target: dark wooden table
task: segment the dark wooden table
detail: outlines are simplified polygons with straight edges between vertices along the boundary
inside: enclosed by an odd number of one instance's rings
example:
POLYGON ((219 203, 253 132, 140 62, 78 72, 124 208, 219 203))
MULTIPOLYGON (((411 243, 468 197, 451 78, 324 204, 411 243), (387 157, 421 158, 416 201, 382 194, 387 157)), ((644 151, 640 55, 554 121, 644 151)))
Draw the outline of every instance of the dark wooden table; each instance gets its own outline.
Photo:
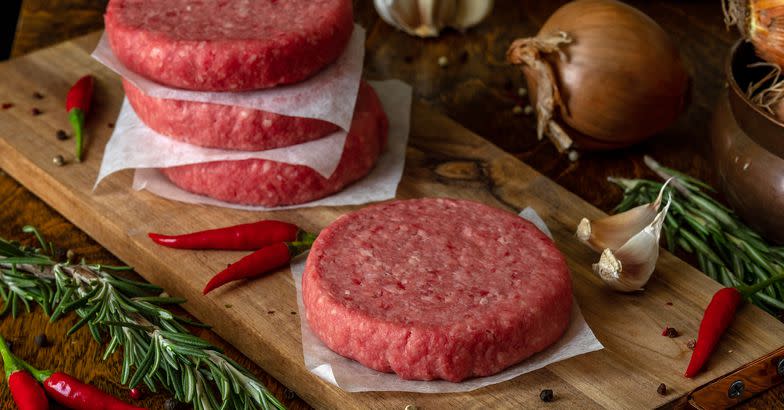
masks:
MULTIPOLYGON (((574 163, 558 155, 550 143, 537 141, 534 130, 535 117, 515 114, 513 109, 521 100, 515 95, 524 82, 518 70, 507 65, 504 60, 505 49, 513 39, 533 34, 562 1, 496 0, 495 13, 482 24, 464 34, 451 31, 436 39, 423 40, 408 36, 383 23, 373 9, 371 0, 355 2, 356 20, 368 29, 365 71, 369 78, 400 78, 413 85, 416 95, 473 131, 487 138, 593 204, 608 211, 620 200, 620 192, 606 181, 606 176, 654 177, 642 163, 642 156, 647 153, 667 165, 687 172, 715 185, 717 180, 708 151, 707 129, 716 98, 723 87, 723 62, 729 46, 738 36, 724 28, 719 1, 629 1, 662 25, 680 46, 694 81, 691 105, 675 126, 655 138, 632 148, 608 153, 584 154, 574 163), (444 67, 439 66, 438 59, 443 56, 450 62, 444 67)), ((73 317, 51 324, 39 309, 18 319, 4 318, 0 324, 0 331, 14 342, 14 350, 37 366, 65 370, 119 396, 127 398, 127 391, 117 382, 121 363, 119 354, 104 362, 100 361, 101 349, 84 330, 66 339, 65 332, 73 323, 73 317), (53 343, 51 347, 36 349, 33 337, 44 332, 53 343)), ((22 225, 34 224, 58 244, 90 260, 107 263, 120 263, 112 255, 3 172, 0 177, 0 237, 20 238, 22 225)), ((102 27, 102 13, 106 0, 23 0, 12 56, 18 56, 102 27)), ((204 330, 201 335, 219 346, 258 376, 290 409, 309 407, 212 332, 204 330)), ((784 408, 784 386, 748 401, 744 406, 751 408, 784 408)), ((166 394, 151 395, 140 403, 151 408, 162 408, 166 394)), ((13 408, 8 389, 1 388, 0 400, 4 408, 13 408)))

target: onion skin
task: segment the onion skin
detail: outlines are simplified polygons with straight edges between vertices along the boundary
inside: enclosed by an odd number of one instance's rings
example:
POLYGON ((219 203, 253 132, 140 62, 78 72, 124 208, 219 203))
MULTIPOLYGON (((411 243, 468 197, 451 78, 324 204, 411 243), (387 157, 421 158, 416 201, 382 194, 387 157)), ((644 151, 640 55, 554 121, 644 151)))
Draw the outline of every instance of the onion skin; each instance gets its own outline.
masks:
POLYGON ((725 17, 725 22, 728 26, 736 25, 741 34, 754 45, 757 55, 768 62, 784 67, 784 0, 723 0, 723 5, 725 17))
MULTIPOLYGON (((645 14, 632 7, 614 0, 579 0, 567 4, 557 10, 543 25, 536 38, 543 39, 560 32, 568 34, 572 41, 562 45, 559 53, 540 53, 554 72, 556 92, 560 97, 554 117, 569 127, 563 127, 579 148, 590 150, 606 150, 631 145, 658 133, 671 125, 684 109, 690 82, 676 46, 663 29, 645 14)), ((522 66, 531 91, 537 90, 539 77, 530 66, 522 66)), ((514 64, 513 51, 511 47, 508 55, 514 64)), ((536 98, 535 92, 531 92, 532 101, 536 98)))

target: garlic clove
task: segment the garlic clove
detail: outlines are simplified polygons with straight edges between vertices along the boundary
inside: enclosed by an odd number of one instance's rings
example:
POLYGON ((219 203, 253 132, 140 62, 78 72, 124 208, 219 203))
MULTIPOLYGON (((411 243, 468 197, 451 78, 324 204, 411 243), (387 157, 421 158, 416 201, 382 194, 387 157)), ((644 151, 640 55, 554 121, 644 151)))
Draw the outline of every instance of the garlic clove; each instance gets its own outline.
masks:
POLYGON ((450 26, 459 29, 465 29, 476 25, 486 18, 492 11, 494 4, 493 0, 458 0, 456 13, 450 26))
POLYGON ((643 286, 647 283, 655 269, 659 254, 659 243, 662 227, 671 203, 671 196, 664 208, 655 216, 653 221, 633 236, 625 243, 614 251, 608 248, 603 251, 598 263, 592 265, 594 272, 612 289, 623 292, 630 292, 643 290, 643 286))
POLYGON ((654 221, 661 205, 663 193, 670 181, 668 180, 663 186, 654 202, 636 207, 621 213, 609 216, 593 221, 583 218, 578 225, 576 236, 596 251, 607 249, 617 250, 626 243, 635 235, 640 232, 654 221))
POLYGON ((444 27, 453 27, 461 30, 477 24, 489 14, 493 5, 493 0, 374 0, 375 7, 381 18, 388 23, 410 34, 422 37, 436 37, 444 27))

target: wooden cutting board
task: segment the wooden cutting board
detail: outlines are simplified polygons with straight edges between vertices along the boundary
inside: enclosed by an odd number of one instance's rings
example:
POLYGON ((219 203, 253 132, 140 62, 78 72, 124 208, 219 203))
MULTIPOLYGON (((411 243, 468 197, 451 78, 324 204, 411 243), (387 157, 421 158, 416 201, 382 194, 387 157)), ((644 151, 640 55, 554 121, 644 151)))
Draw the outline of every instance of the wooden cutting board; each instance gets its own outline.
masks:
POLYGON ((554 389, 558 406, 574 408, 634 408, 659 406, 675 400, 697 387, 779 348, 784 337, 784 325, 753 306, 745 306, 721 343, 706 372, 693 381, 681 377, 691 352, 685 344, 695 337, 703 309, 719 285, 667 252, 662 252, 656 273, 644 293, 631 295, 609 292, 589 269, 599 256, 577 241, 572 233, 581 217, 602 217, 603 213, 498 148, 422 104, 415 104, 404 178, 398 190, 398 198, 445 196, 475 200, 513 211, 532 206, 548 223, 572 270, 576 297, 587 321, 606 349, 554 364, 510 381, 468 393, 430 395, 403 393, 347 393, 318 379, 304 368, 294 286, 288 270, 248 283, 225 287, 203 298, 200 291, 210 276, 243 254, 173 250, 156 246, 144 236, 148 232, 185 232, 275 217, 294 222, 311 231, 320 230, 340 215, 358 207, 316 208, 266 213, 240 211, 171 202, 131 188, 132 171, 109 177, 94 193, 92 189, 112 123, 118 114, 123 96, 118 77, 88 56, 99 36, 95 34, 0 64, 0 103, 11 102, 15 106, 0 111, 0 167, 152 282, 164 287, 170 294, 190 299, 184 307, 314 406, 326 408, 403 408, 410 403, 422 408, 538 407, 540 389, 554 389), (89 140, 86 162, 57 167, 51 161, 57 153, 72 161, 73 141, 57 141, 55 131, 69 128, 62 101, 71 83, 88 72, 97 77, 95 104, 87 125, 89 140), (677 328, 682 336, 671 339, 660 335, 666 325, 677 328), (661 382, 671 390, 665 397, 655 391, 661 382), (42 101, 31 98, 34 90, 47 96, 42 101), (30 114, 33 106, 44 112, 39 116, 30 114))

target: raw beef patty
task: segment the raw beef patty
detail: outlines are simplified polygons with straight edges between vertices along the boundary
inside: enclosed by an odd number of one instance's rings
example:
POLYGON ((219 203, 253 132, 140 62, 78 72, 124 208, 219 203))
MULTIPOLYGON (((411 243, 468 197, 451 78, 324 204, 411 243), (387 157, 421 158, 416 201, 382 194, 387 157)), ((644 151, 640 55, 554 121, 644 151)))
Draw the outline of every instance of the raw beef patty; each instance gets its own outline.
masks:
POLYGON ((255 159, 239 161, 221 161, 162 169, 163 173, 175 184, 188 191, 229 202, 252 205, 275 206, 305 203, 332 194, 369 173, 386 143, 388 124, 386 116, 375 92, 367 83, 361 82, 351 127, 337 169, 329 178, 325 178, 309 167, 255 159))
POLYGON ((546 348, 559 339, 569 325, 572 302, 572 285, 564 258, 550 239, 529 222, 513 214, 471 201, 433 198, 398 201, 368 207, 340 218, 320 233, 308 256, 303 278, 303 299, 307 321, 315 334, 332 350, 376 370, 396 373, 404 379, 428 380, 439 379, 457 382, 467 378, 492 375, 546 348))
POLYGON ((235 91, 265 88, 302 81, 337 59, 344 49, 353 30, 352 4, 349 0, 110 0, 105 16, 105 25, 110 44, 115 54, 128 68, 161 84, 185 89, 207 91, 235 91))
POLYGON ((147 95, 126 80, 122 80, 126 96, 141 120, 152 129, 165 136, 191 144, 214 148, 244 150, 264 150, 298 144, 323 137, 339 129, 336 125, 320 120, 285 116, 269 112, 234 106, 197 102, 158 98, 147 95))

